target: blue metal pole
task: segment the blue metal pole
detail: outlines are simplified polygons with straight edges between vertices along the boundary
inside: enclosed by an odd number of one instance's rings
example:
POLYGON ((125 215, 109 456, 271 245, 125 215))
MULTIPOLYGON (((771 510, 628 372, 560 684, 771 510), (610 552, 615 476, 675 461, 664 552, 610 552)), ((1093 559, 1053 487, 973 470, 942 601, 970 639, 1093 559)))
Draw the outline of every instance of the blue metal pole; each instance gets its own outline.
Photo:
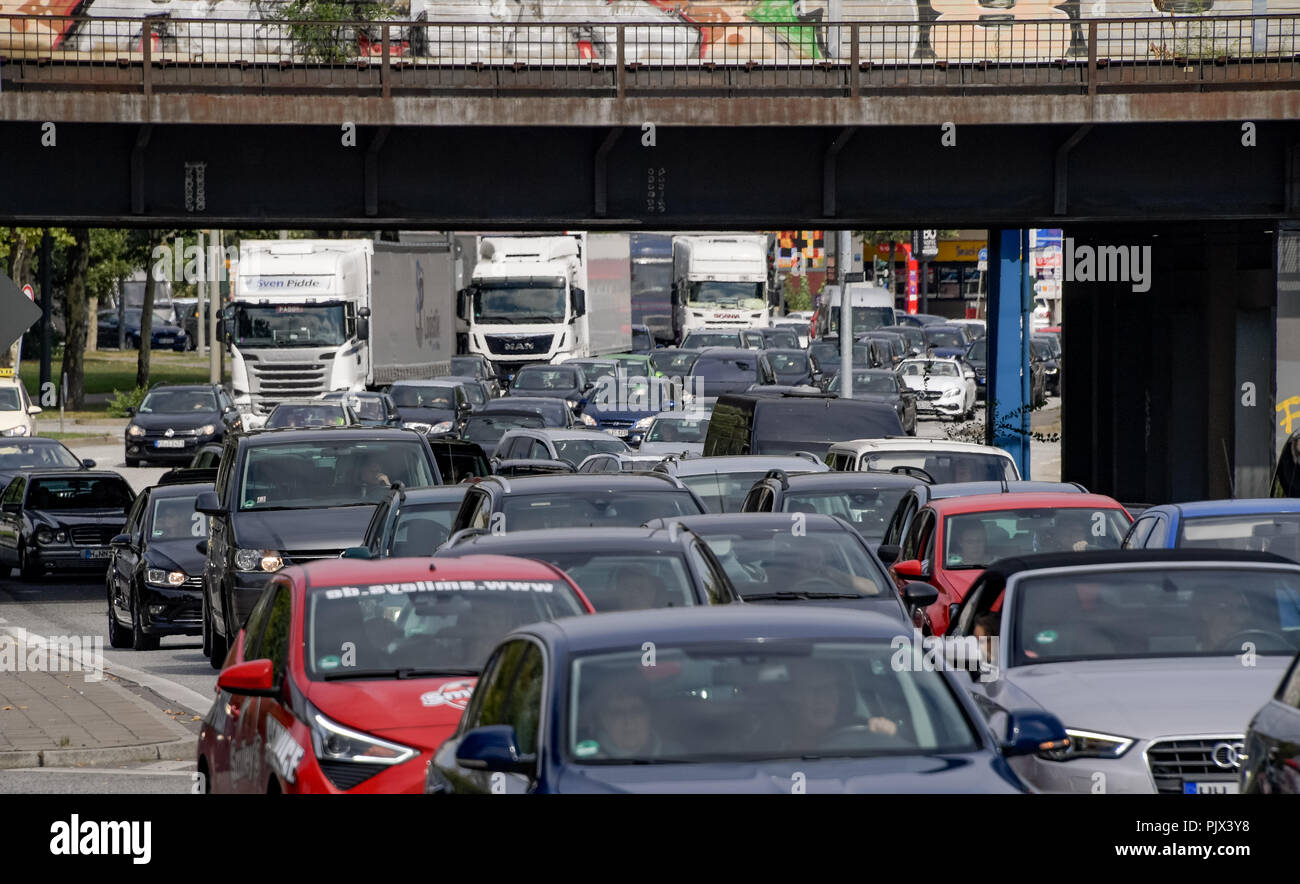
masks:
POLYGON ((1022 476, 1029 478, 1028 404, 1029 400, 1028 336, 1022 333, 1029 320, 1025 304, 1028 297, 1027 234, 1023 231, 999 230, 991 232, 989 247, 989 298, 987 314, 988 358, 987 399, 986 407, 987 441, 1008 451, 1017 464, 1022 476))

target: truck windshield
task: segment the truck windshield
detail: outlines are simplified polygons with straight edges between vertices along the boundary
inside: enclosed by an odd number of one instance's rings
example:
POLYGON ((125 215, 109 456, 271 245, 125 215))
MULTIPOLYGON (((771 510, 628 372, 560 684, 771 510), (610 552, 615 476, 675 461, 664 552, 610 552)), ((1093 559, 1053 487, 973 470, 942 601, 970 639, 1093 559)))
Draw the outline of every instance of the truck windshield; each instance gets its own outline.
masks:
POLYGON ((267 346, 272 347, 304 347, 339 346, 347 340, 345 311, 343 304, 285 305, 259 305, 239 304, 234 313, 234 327, 235 343, 247 347, 267 346))
POLYGON ((689 289, 688 306, 707 305, 729 306, 752 310, 760 310, 766 307, 762 283, 714 281, 691 282, 689 289))
POLYGON ((533 280, 518 282, 504 280, 482 281, 477 284, 474 293, 474 320, 479 323, 494 324, 547 324, 563 323, 566 318, 566 291, 563 279, 547 280, 533 280))

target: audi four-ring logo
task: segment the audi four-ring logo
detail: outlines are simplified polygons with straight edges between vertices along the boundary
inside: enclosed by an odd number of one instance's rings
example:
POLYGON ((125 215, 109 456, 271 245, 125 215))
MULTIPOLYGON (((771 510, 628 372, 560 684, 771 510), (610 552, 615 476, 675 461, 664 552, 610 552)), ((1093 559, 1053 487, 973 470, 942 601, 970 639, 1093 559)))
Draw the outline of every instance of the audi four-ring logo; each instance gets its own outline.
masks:
POLYGON ((1212 748, 1211 758, 1216 766, 1223 769, 1239 769, 1247 756, 1244 753, 1244 743, 1240 742, 1233 743, 1225 742, 1218 742, 1212 748))

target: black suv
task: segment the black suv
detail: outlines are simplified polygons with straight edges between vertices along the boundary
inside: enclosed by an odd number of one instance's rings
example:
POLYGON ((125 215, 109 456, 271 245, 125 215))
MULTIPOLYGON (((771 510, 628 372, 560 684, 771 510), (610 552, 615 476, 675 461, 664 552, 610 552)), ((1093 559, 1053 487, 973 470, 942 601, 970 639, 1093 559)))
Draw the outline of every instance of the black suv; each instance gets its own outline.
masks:
POLYGON ((199 494, 194 509, 210 517, 208 539, 199 543, 205 555, 203 606, 203 648, 215 668, 220 668, 227 654, 229 641, 236 635, 271 576, 282 567, 338 556, 344 549, 361 544, 374 511, 395 482, 412 488, 443 484, 429 441, 420 432, 398 429, 349 427, 337 428, 262 430, 227 437, 213 491, 199 494))
POLYGON ((741 512, 816 513, 839 516, 849 522, 873 546, 880 543, 899 502, 917 481, 911 476, 867 471, 814 473, 788 475, 784 470, 774 469, 752 487, 741 508, 741 512))

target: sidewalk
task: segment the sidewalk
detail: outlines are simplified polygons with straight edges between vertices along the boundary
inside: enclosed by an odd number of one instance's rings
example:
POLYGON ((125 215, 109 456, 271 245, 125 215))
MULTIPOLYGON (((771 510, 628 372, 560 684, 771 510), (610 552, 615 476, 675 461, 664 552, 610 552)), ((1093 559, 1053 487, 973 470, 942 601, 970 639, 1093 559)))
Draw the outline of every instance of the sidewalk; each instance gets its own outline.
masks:
POLYGON ((129 419, 106 417, 92 421, 82 420, 64 420, 62 430, 56 410, 48 418, 44 414, 35 420, 35 435, 47 435, 55 433, 75 434, 88 438, 103 437, 122 438, 129 419))
MULTIPOLYGON (((85 671, 14 671, 8 666, 0 674, 0 769, 67 766, 84 764, 193 759, 196 742, 194 735, 182 725, 108 675, 97 681, 87 681, 85 671)), ((0 641, 7 645, 4 659, 15 660, 13 646, 27 660, 28 647, 11 635, 0 636, 0 641)))

